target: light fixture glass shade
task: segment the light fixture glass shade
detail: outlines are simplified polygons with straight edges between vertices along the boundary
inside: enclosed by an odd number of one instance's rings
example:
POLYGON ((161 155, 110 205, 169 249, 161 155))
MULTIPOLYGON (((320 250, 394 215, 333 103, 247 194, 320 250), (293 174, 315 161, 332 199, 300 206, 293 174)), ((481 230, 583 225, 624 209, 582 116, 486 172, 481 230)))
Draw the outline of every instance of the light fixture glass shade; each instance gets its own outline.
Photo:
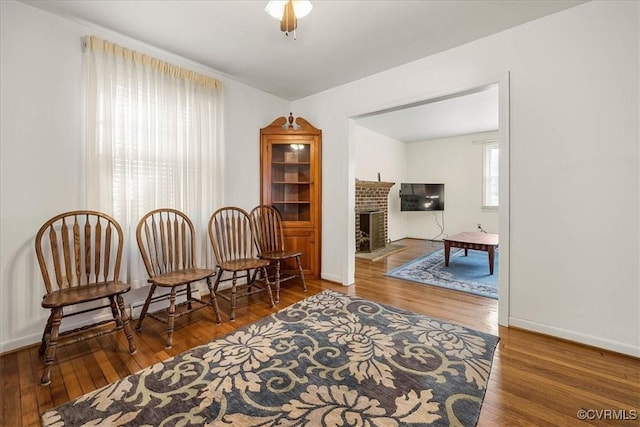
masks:
MULTIPOLYGON (((271 0, 266 4, 265 10, 268 14, 276 19, 280 20, 283 18, 285 6, 288 0, 271 0)), ((299 19, 304 17, 309 14, 313 7, 310 1, 306 0, 293 0, 292 2, 296 18, 299 19)))
POLYGON ((294 11, 297 19, 299 19, 304 17, 308 15, 311 11, 313 7, 310 1, 306 0, 295 0, 293 1, 294 11))

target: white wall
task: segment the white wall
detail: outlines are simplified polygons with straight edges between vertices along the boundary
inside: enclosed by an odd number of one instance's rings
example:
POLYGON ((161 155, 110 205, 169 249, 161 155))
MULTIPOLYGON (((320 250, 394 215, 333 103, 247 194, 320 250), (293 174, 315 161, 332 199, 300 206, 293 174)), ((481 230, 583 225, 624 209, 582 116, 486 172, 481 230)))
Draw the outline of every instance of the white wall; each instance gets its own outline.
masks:
POLYGON ((294 102, 291 109, 323 130, 323 220, 333 226, 323 228, 323 276, 351 284, 354 279, 353 219, 355 166, 353 142, 354 125, 351 117, 467 89, 510 72, 510 248, 510 324, 630 354, 640 355, 639 184, 639 3, 619 1, 592 1, 544 18, 294 102))
POLYGON ((473 142, 499 138, 496 131, 411 143, 407 144, 407 182, 438 183, 445 183, 445 210, 440 212, 403 212, 409 237, 432 239, 440 234, 441 230, 440 226, 444 226, 444 236, 439 236, 438 239, 464 231, 477 231, 478 222, 487 232, 498 233, 498 211, 482 211, 483 153, 483 145, 473 142))
MULTIPOLYGON (((84 187, 84 155, 82 143, 82 79, 81 36, 92 34, 211 76, 216 77, 224 82, 225 169, 223 173, 225 192, 221 202, 248 208, 259 202, 259 129, 289 111, 289 102, 231 80, 208 68, 117 34, 61 18, 17 2, 1 1, 0 6, 1 53, 0 158, 1 163, 0 236, 0 352, 39 341, 48 313, 39 306, 44 290, 33 247, 35 231, 49 218, 62 211, 85 208, 84 187)), ((127 295, 127 299, 142 298, 143 291, 127 295)))
POLYGON ((389 194, 388 221, 388 239, 395 241, 407 236, 405 221, 400 211, 400 201, 399 196, 400 184, 405 181, 406 173, 406 143, 394 139, 360 126, 356 125, 354 137, 355 149, 355 175, 357 179, 365 181, 377 181, 379 172, 382 181, 396 183, 391 188, 389 194))
POLYGON ((237 206, 249 211, 260 203, 260 129, 269 125, 278 117, 289 115, 289 103, 266 93, 236 82, 225 82, 225 144, 224 205, 229 206, 237 206))

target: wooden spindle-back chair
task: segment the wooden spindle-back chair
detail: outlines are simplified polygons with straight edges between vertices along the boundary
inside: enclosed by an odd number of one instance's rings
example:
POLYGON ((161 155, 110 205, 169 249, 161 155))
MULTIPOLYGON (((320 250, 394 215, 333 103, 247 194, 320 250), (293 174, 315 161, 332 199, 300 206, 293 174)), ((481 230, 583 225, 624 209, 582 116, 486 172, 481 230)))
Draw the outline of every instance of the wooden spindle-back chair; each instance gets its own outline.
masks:
POLYGON ((271 206, 261 205, 254 208, 250 213, 250 217, 253 230, 254 240, 258 250, 258 257, 269 261, 274 273, 276 293, 275 301, 279 302, 280 287, 281 283, 298 277, 304 290, 307 290, 302 268, 301 259, 302 253, 298 251, 286 250, 284 241, 281 216, 277 209, 271 206), (287 262, 287 260, 295 260, 296 264, 297 274, 290 274, 291 269, 285 274, 283 274, 282 264, 287 262))
POLYGON ((256 258, 252 232, 249 216, 245 210, 235 207, 225 207, 214 212, 209 221, 209 234, 216 258, 218 273, 214 287, 214 292, 231 303, 230 320, 234 320, 238 297, 244 297, 266 290, 270 300, 271 307, 275 306, 266 268, 269 264, 269 261, 256 258), (237 281, 239 272, 244 272, 246 279, 246 291, 237 296, 237 281), (230 295, 226 292, 218 292, 219 282, 232 280, 230 295), (231 277, 223 280, 222 277, 224 272, 231 272, 231 277), (263 280, 258 284, 257 275, 260 271, 263 280))
POLYGON ((175 318, 207 306, 212 306, 218 324, 221 322, 216 298, 212 285, 212 278, 215 274, 215 270, 195 267, 195 232, 193 224, 186 214, 174 209, 162 208, 148 212, 139 222, 136 231, 138 246, 149 277, 148 281, 151 285, 149 292, 142 309, 136 328, 140 331, 144 318, 148 316, 167 324, 167 335, 166 348, 171 349, 175 318), (211 297, 209 302, 193 296, 191 284, 202 280, 206 281, 211 297), (155 313, 147 313, 151 303, 169 296, 169 308, 155 313), (186 287, 186 301, 176 305, 177 289, 182 286, 186 287), (157 287, 170 288, 170 293, 153 297, 157 287))
POLYGON ((42 385, 50 384, 50 373, 54 360, 59 337, 74 334, 80 339, 122 329, 128 341, 130 354, 136 353, 136 349, 122 295, 130 290, 130 286, 119 280, 123 246, 123 233, 119 224, 111 217, 103 213, 86 210, 79 210, 60 214, 47 221, 37 232, 35 240, 35 249, 46 290, 41 306, 51 311, 44 331, 40 348, 40 354, 45 353, 45 368, 41 381, 42 385), (109 307, 111 309, 112 319, 91 323, 70 331, 60 332, 60 326, 63 318, 77 315, 109 307), (87 306, 65 313, 65 308, 97 300, 108 300, 108 304, 87 306), (96 329, 94 334, 80 336, 80 332, 103 325, 114 321, 114 326, 111 330, 96 329))

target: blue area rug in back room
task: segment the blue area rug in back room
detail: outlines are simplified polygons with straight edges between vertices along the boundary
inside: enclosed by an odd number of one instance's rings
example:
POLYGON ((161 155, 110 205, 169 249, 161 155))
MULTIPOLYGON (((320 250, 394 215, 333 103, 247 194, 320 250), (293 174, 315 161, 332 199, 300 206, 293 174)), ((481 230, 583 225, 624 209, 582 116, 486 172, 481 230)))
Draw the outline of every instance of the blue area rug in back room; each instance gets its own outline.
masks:
POLYGON ((482 251, 468 250, 468 256, 464 257, 464 249, 451 249, 449 267, 444 266, 444 248, 415 259, 395 269, 388 271, 385 275, 391 277, 460 291, 495 299, 498 299, 498 277, 499 251, 495 253, 494 275, 489 274, 488 256, 487 252, 482 251))

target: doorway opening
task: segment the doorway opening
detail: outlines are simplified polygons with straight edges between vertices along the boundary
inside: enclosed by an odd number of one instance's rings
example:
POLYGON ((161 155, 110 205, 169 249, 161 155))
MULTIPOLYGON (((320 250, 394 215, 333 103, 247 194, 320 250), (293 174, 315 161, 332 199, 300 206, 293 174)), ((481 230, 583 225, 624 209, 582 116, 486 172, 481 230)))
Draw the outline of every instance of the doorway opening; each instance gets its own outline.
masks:
MULTIPOLYGON (((351 116, 350 147, 350 174, 355 180, 390 181, 394 183, 389 195, 388 242, 408 237, 440 242, 449 235, 465 231, 499 235, 499 265, 497 272, 499 283, 498 324, 508 326, 509 300, 509 185, 509 77, 507 73, 499 78, 464 89, 398 103, 351 116), (402 212, 401 207, 400 188, 402 183, 439 183, 451 181, 445 188, 445 209, 429 212, 402 212), (474 158, 470 155, 458 154, 453 146, 446 149, 451 152, 430 161, 421 160, 420 153, 427 152, 434 158, 434 146, 448 140, 455 140, 458 146, 464 146, 481 158, 479 163, 472 167, 477 173, 473 187, 450 177, 468 166, 458 163, 447 167, 445 156, 474 158), (495 185, 494 197, 500 201, 492 206, 486 206, 487 180, 483 178, 483 154, 488 144, 499 147, 499 179, 488 183, 495 185), (396 145, 385 152, 374 145, 363 151, 358 142, 363 136, 376 144, 389 139, 396 145), (488 111, 494 123, 479 123, 486 120, 478 111, 488 111), (459 207, 461 203, 474 204, 474 210, 459 207), (363 165, 359 163, 377 157, 378 161, 363 165), (404 155, 405 163, 394 166, 404 155), (395 125, 397 133, 390 131, 395 125)), ((351 264, 355 275, 355 253, 357 249, 354 236, 351 264)))

